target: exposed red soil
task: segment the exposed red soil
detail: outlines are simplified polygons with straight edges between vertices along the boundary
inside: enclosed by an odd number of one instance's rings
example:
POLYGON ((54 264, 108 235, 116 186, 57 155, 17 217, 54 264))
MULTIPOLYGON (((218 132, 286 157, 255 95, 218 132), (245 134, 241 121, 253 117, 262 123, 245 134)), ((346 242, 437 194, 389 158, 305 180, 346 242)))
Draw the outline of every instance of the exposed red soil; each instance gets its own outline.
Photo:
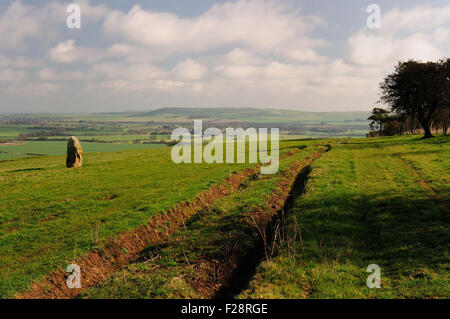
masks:
MULTIPOLYGON (((43 279, 31 285, 30 289, 22 293, 18 293, 14 297, 18 299, 67 299, 75 297, 85 290, 96 285, 138 258, 139 254, 148 246, 164 242, 171 234, 184 225, 185 221, 198 211, 207 207, 217 200, 226 196, 237 190, 246 179, 259 172, 260 166, 258 165, 242 172, 232 173, 221 185, 213 185, 207 190, 197 195, 192 201, 184 202, 160 215, 151 218, 148 223, 128 232, 123 233, 106 243, 102 250, 93 250, 72 262, 80 266, 81 270, 81 288, 68 288, 66 282, 68 274, 65 269, 60 268, 52 272, 43 279)), ((294 155, 299 150, 292 150, 281 155, 281 159, 294 155)))
MULTIPOLYGON (((316 152, 302 160, 291 165, 290 168, 283 172, 283 177, 277 184, 274 192, 271 198, 266 204, 269 209, 267 210, 260 209, 245 216, 252 228, 253 226, 255 240, 261 239, 261 232, 265 235, 266 231, 277 216, 279 212, 283 209, 296 179, 300 172, 321 156, 326 149, 324 147, 323 150, 316 152)), ((238 267, 242 256, 232 252, 239 250, 232 250, 224 259, 204 260, 194 265, 190 265, 195 268, 195 278, 187 279, 191 286, 196 290, 198 294, 205 298, 213 298, 223 286, 227 285, 232 277, 234 272, 238 267), (214 278, 212 281, 210 274, 214 274, 214 278)), ((231 246, 240 244, 238 239, 234 239, 236 243, 230 243, 231 246)))

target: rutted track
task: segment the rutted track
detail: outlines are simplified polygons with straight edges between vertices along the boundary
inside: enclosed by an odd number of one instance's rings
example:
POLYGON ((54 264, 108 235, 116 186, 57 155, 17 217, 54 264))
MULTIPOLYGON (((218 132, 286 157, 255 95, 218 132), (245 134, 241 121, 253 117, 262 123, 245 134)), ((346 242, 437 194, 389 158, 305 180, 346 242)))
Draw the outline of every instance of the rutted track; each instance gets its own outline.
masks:
MULTIPOLYGON (((31 285, 30 289, 22 293, 18 293, 14 297, 20 299, 67 299, 75 297, 87 289, 96 285, 136 259, 143 250, 150 245, 164 242, 167 238, 183 225, 186 220, 198 211, 207 207, 217 200, 237 191, 244 181, 259 171, 261 166, 257 165, 242 172, 231 174, 221 185, 213 185, 206 191, 199 194, 191 202, 184 202, 164 213, 151 218, 149 222, 132 231, 126 232, 107 242, 103 249, 91 251, 72 262, 81 267, 81 288, 68 288, 66 282, 68 274, 63 268, 59 268, 48 275, 43 279, 31 285)), ((299 150, 293 150, 282 154, 282 158, 293 156, 299 150)))
MULTIPOLYGON (((154 298, 230 298, 245 287, 257 266, 264 257, 266 249, 270 245, 272 228, 283 216, 282 212, 287 209, 302 189, 309 173, 311 163, 331 148, 320 145, 317 150, 302 158, 300 157, 291 160, 277 176, 268 177, 263 180, 255 179, 237 194, 227 198, 195 216, 186 223, 187 227, 171 236, 164 245, 149 246, 133 269, 138 269, 141 262, 151 271, 127 270, 117 276, 117 281, 111 281, 88 297, 115 298, 116 294, 122 297, 128 295, 119 287, 127 287, 135 283, 140 286, 149 286, 150 291, 161 291, 150 295, 154 298), (260 191, 272 183, 270 190, 259 203, 252 202, 252 196, 257 195, 256 189, 260 191), (238 202, 249 195, 249 201, 238 202), (105 293, 100 292, 105 288, 105 293)), ((137 296, 134 292, 130 292, 133 298, 137 296)))
POLYGON ((202 297, 209 298, 231 298, 245 286, 253 273, 256 267, 263 258, 265 247, 263 241, 270 242, 272 227, 281 216, 281 212, 288 208, 299 193, 310 171, 310 166, 312 162, 321 157, 323 153, 329 151, 331 147, 327 146, 302 160, 296 162, 283 172, 283 178, 276 184, 274 193, 266 204, 269 209, 265 210, 261 209, 253 212, 246 217, 255 221, 254 229, 256 244, 253 248, 248 250, 245 255, 232 255, 224 260, 203 263, 202 268, 203 272, 213 271, 219 261, 222 271, 220 278, 214 284, 201 280, 206 277, 200 277, 195 287, 202 297))

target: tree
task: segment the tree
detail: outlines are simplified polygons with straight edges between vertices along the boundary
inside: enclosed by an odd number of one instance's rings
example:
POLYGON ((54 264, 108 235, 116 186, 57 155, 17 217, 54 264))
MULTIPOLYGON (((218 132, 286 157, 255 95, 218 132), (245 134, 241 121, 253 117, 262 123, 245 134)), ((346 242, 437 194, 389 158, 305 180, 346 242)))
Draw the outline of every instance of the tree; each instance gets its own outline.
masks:
POLYGON ((379 135, 382 136, 383 124, 389 120, 389 114, 390 112, 382 108, 380 108, 374 107, 372 111, 371 116, 367 119, 372 121, 369 125, 371 129, 375 129, 375 124, 377 124, 379 128, 379 135))
POLYGON ((395 69, 395 72, 387 76, 380 86, 382 93, 380 100, 390 105, 392 111, 401 114, 405 114, 410 117, 417 118, 423 128, 425 133, 423 138, 429 138, 433 137, 430 127, 430 123, 434 114, 438 108, 448 104, 449 96, 449 84, 450 72, 449 59, 436 62, 431 62, 423 63, 411 60, 406 62, 399 62, 395 69))
POLYGON ((446 135, 450 121, 450 58, 447 58, 443 65, 444 74, 445 72, 446 81, 445 96, 443 104, 441 106, 441 110, 440 115, 441 113, 442 126, 443 134, 446 135))

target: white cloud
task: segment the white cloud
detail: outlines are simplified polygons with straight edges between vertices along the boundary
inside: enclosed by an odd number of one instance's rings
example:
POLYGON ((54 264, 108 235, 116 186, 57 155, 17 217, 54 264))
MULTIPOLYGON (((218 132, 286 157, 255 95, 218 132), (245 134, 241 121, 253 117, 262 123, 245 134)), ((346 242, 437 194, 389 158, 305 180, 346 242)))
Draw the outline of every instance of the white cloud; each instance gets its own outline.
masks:
POLYGON ((53 61, 63 63, 71 63, 75 61, 81 57, 77 54, 75 47, 75 41, 73 40, 68 40, 58 44, 57 46, 51 49, 50 48, 49 55, 50 57, 53 61))
POLYGON ((23 47, 27 39, 39 36, 40 32, 39 27, 40 27, 39 20, 33 13, 33 7, 23 5, 20 1, 14 1, 0 17, 0 50, 4 50, 17 47, 23 47))
POLYGON ((77 47, 75 44, 75 40, 71 39, 63 42, 58 43, 56 46, 50 49, 48 54, 51 60, 55 62, 62 63, 72 63, 77 62, 90 63, 98 61, 102 59, 104 55, 104 53, 98 49, 94 49, 82 47, 77 47))
POLYGON ((54 80, 58 78, 57 74, 52 70, 48 68, 44 68, 46 69, 42 69, 37 72, 38 78, 42 80, 48 81, 49 80, 54 80))
POLYGON ((16 0, 0 16, 0 93, 35 96, 60 97, 65 91, 82 92, 85 100, 114 96, 114 100, 141 101, 146 107, 165 105, 171 101, 181 101, 182 105, 239 106, 289 106, 356 109, 368 108, 377 100, 378 84, 399 60, 410 59, 435 60, 450 52, 450 6, 418 6, 407 10, 393 9, 384 13, 381 30, 360 29, 338 40, 347 44, 347 54, 339 56, 332 46, 339 43, 328 43, 313 33, 325 25, 319 17, 307 16, 299 9, 282 1, 268 0, 241 0, 217 4, 195 17, 183 17, 172 13, 147 10, 137 5, 127 12, 111 10, 103 5, 95 5, 86 0, 79 0, 82 10, 82 29, 69 32, 65 26, 67 2, 51 1, 43 4, 32 6, 16 0), (324 45, 331 54, 324 56, 319 51, 324 45))
POLYGON ((78 0, 76 1, 69 1, 64 4, 64 8, 67 8, 68 5, 75 2, 76 3, 80 6, 82 14, 82 23, 83 27, 86 24, 92 23, 103 20, 105 17, 110 11, 107 6, 103 5, 91 5, 89 0, 78 0))
POLYGON ((176 93, 198 93, 203 90, 203 85, 199 82, 187 82, 171 80, 165 80, 158 79, 151 81, 141 81, 117 80, 103 81, 99 84, 101 88, 107 90, 111 93, 116 94, 121 94, 125 92, 139 93, 146 92, 160 91, 176 93))
POLYGON ((44 68, 37 70, 36 74, 37 78, 43 81, 60 81, 58 82, 67 81, 84 81, 95 78, 97 76, 90 70, 60 71, 48 68, 44 68))
POLYGON ((401 10, 397 8, 390 10, 383 15, 382 22, 382 28, 391 33, 399 33, 407 31, 410 32, 420 32, 431 31, 445 24, 449 25, 450 17, 450 6, 445 6, 441 7, 428 4, 426 5, 420 5, 408 10, 401 10))
POLYGON ((413 59, 428 61, 436 60, 445 57, 444 53, 439 47, 437 41, 434 41, 432 36, 421 33, 417 33, 403 37, 396 37, 392 34, 374 35, 363 29, 349 38, 350 54, 351 61, 363 65, 376 65, 381 66, 386 65, 390 67, 398 61, 402 60, 413 59))
MULTIPOLYGON (((257 57, 251 60, 258 62, 251 64, 244 64, 234 63, 226 58, 221 59, 225 62, 215 67, 215 71, 220 79, 212 82, 211 89, 216 91, 232 93, 234 91, 244 90, 255 94, 261 96, 269 94, 275 96, 285 95, 296 96, 313 93, 322 95, 339 94, 364 88, 371 81, 376 87, 377 83, 373 78, 374 74, 370 68, 362 71, 359 67, 355 66, 340 59, 332 60, 325 63, 315 64, 294 64, 290 62, 279 62, 268 59, 264 60, 257 57)), ((204 91, 209 91, 211 86, 207 85, 204 91)))
POLYGON ((8 67, 12 68, 25 69, 38 67, 42 65, 42 61, 38 60, 40 59, 31 58, 23 56, 13 57, 11 58, 0 54, 0 67, 8 67))
POLYGON ((174 77, 178 79, 190 81, 194 80, 198 80, 200 79, 207 73, 208 69, 204 66, 190 59, 187 60, 179 63, 178 63, 172 71, 174 77))
MULTIPOLYGON (((15 0, 0 17, 0 51, 5 50, 15 50, 20 49, 22 50, 26 48, 26 42, 33 39, 45 39, 45 41, 50 41, 59 37, 61 29, 65 27, 65 23, 68 16, 66 9, 71 2, 62 3, 57 1, 51 1, 39 7, 32 6, 24 4, 19 0, 15 0)), ((101 20, 109 11, 105 5, 92 6, 88 0, 80 0, 76 3, 80 5, 82 12, 82 22, 83 26, 101 20)))
POLYGON ((304 61, 317 61, 321 59, 312 48, 322 45, 324 41, 310 39, 306 34, 318 25, 323 25, 322 21, 316 18, 301 16, 299 11, 275 1, 241 1, 229 2, 214 6, 203 14, 194 18, 182 18, 171 13, 147 11, 136 5, 127 13, 116 11, 109 13, 105 21, 103 29, 105 33, 111 36, 120 36, 123 40, 128 41, 140 46, 144 46, 163 55, 168 55, 176 53, 203 52, 217 48, 235 46, 260 52, 292 57, 304 61), (305 49, 304 54, 297 53, 293 54, 291 48, 299 50, 305 49))
POLYGON ((129 64, 117 62, 108 62, 95 65, 92 69, 93 73, 104 75, 111 80, 143 81, 158 79, 167 77, 168 72, 151 64, 129 64))
POLYGON ((219 58, 219 62, 226 64, 239 65, 251 65, 260 64, 264 63, 264 59, 261 57, 247 50, 245 50, 241 48, 236 48, 225 54, 220 60, 219 58))
POLYGON ((16 85, 10 86, 6 89, 5 93, 10 95, 26 97, 43 96, 52 96, 60 90, 59 86, 54 83, 48 82, 43 83, 35 84, 16 85))
POLYGON ((22 81, 26 79, 27 73, 24 71, 10 69, 6 68, 7 69, 0 69, 0 82, 18 82, 22 81))
POLYGON ((42 61, 41 61, 38 59, 21 56, 20 56, 12 60, 11 64, 13 67, 22 69, 33 68, 38 67, 42 65, 42 61))
POLYGON ((348 40, 351 61, 361 65, 368 65, 384 67, 386 65, 390 67, 398 61, 401 60, 413 59, 427 61, 443 58, 450 48, 448 39, 450 35, 450 6, 438 7, 433 7, 429 5, 417 6, 409 10, 405 10, 393 9, 385 13, 382 18, 381 29, 376 31, 364 28, 353 34, 348 40))

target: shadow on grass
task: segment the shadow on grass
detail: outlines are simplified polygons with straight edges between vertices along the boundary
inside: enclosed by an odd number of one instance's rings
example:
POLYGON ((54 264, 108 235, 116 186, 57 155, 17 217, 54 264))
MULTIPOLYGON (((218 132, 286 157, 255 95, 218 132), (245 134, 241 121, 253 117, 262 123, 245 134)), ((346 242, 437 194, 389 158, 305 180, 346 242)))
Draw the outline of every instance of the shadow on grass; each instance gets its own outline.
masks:
POLYGON ((421 144, 431 144, 439 145, 441 144, 450 143, 450 135, 445 136, 441 135, 433 138, 424 140, 418 136, 410 137, 412 136, 405 136, 402 138, 397 136, 389 137, 373 138, 363 139, 365 140, 348 141, 340 143, 340 147, 346 149, 369 149, 385 147, 394 146, 399 146, 421 144))
POLYGON ((291 146, 284 149, 294 149, 303 150, 308 146, 304 145, 294 145, 296 146, 291 146))
POLYGON ((19 172, 34 171, 39 171, 44 169, 42 168, 26 168, 28 169, 23 169, 13 170, 10 172, 19 172))
POLYGON ((382 270, 393 278, 408 277, 414 278, 425 270, 432 273, 443 273, 448 272, 447 266, 448 260, 448 249, 450 242, 450 223, 449 216, 440 208, 441 204, 423 196, 423 198, 410 198, 388 194, 377 194, 376 199, 372 196, 335 196, 331 194, 319 202, 305 201, 296 207, 298 223, 302 225, 304 242, 307 248, 303 258, 319 262, 346 259, 363 268, 373 263, 381 266, 382 270))
MULTIPOLYGON (((407 281, 416 280, 419 285, 436 277, 441 279, 448 271, 448 249, 450 241, 450 218, 441 208, 442 204, 419 193, 411 194, 381 193, 373 195, 355 195, 329 192, 325 198, 311 198, 307 196, 295 202, 293 199, 304 192, 304 186, 311 168, 307 167, 299 176, 284 209, 286 216, 286 227, 293 227, 292 218, 296 217, 301 228, 303 248, 297 239, 297 259, 300 263, 327 264, 348 262, 357 267, 364 276, 366 267, 370 264, 379 264, 383 274, 392 280, 407 281)), ((203 260, 213 260, 224 266, 227 260, 234 260, 237 266, 224 286, 216 293, 215 298, 232 298, 247 288, 250 280, 255 274, 259 265, 265 258, 265 246, 262 240, 257 240, 239 218, 239 213, 223 216, 221 212, 211 211, 196 215, 186 222, 186 229, 180 232, 176 239, 164 244, 147 248, 138 261, 143 262, 158 256, 162 258, 158 264, 177 273, 183 273, 193 264, 201 264, 203 260)), ((267 241, 270 248, 275 222, 269 226, 267 241)), ((184 273, 192 281, 206 274, 192 273, 184 273)), ((403 290, 394 292, 399 296, 405 296, 409 293, 403 290)), ((210 281, 214 282, 215 275, 211 275, 210 281)))
POLYGON ((282 210, 278 212, 278 215, 274 216, 271 222, 267 227, 266 233, 266 246, 262 238, 258 238, 258 240, 254 241, 254 246, 241 254, 238 259, 237 267, 233 272, 230 279, 227 284, 221 287, 214 297, 217 299, 229 299, 234 297, 247 287, 249 280, 255 275, 258 266, 264 259, 266 255, 268 247, 272 243, 274 236, 277 222, 283 219, 287 215, 291 213, 296 198, 300 196, 304 193, 306 184, 312 169, 310 164, 299 173, 295 180, 292 188, 282 210))

